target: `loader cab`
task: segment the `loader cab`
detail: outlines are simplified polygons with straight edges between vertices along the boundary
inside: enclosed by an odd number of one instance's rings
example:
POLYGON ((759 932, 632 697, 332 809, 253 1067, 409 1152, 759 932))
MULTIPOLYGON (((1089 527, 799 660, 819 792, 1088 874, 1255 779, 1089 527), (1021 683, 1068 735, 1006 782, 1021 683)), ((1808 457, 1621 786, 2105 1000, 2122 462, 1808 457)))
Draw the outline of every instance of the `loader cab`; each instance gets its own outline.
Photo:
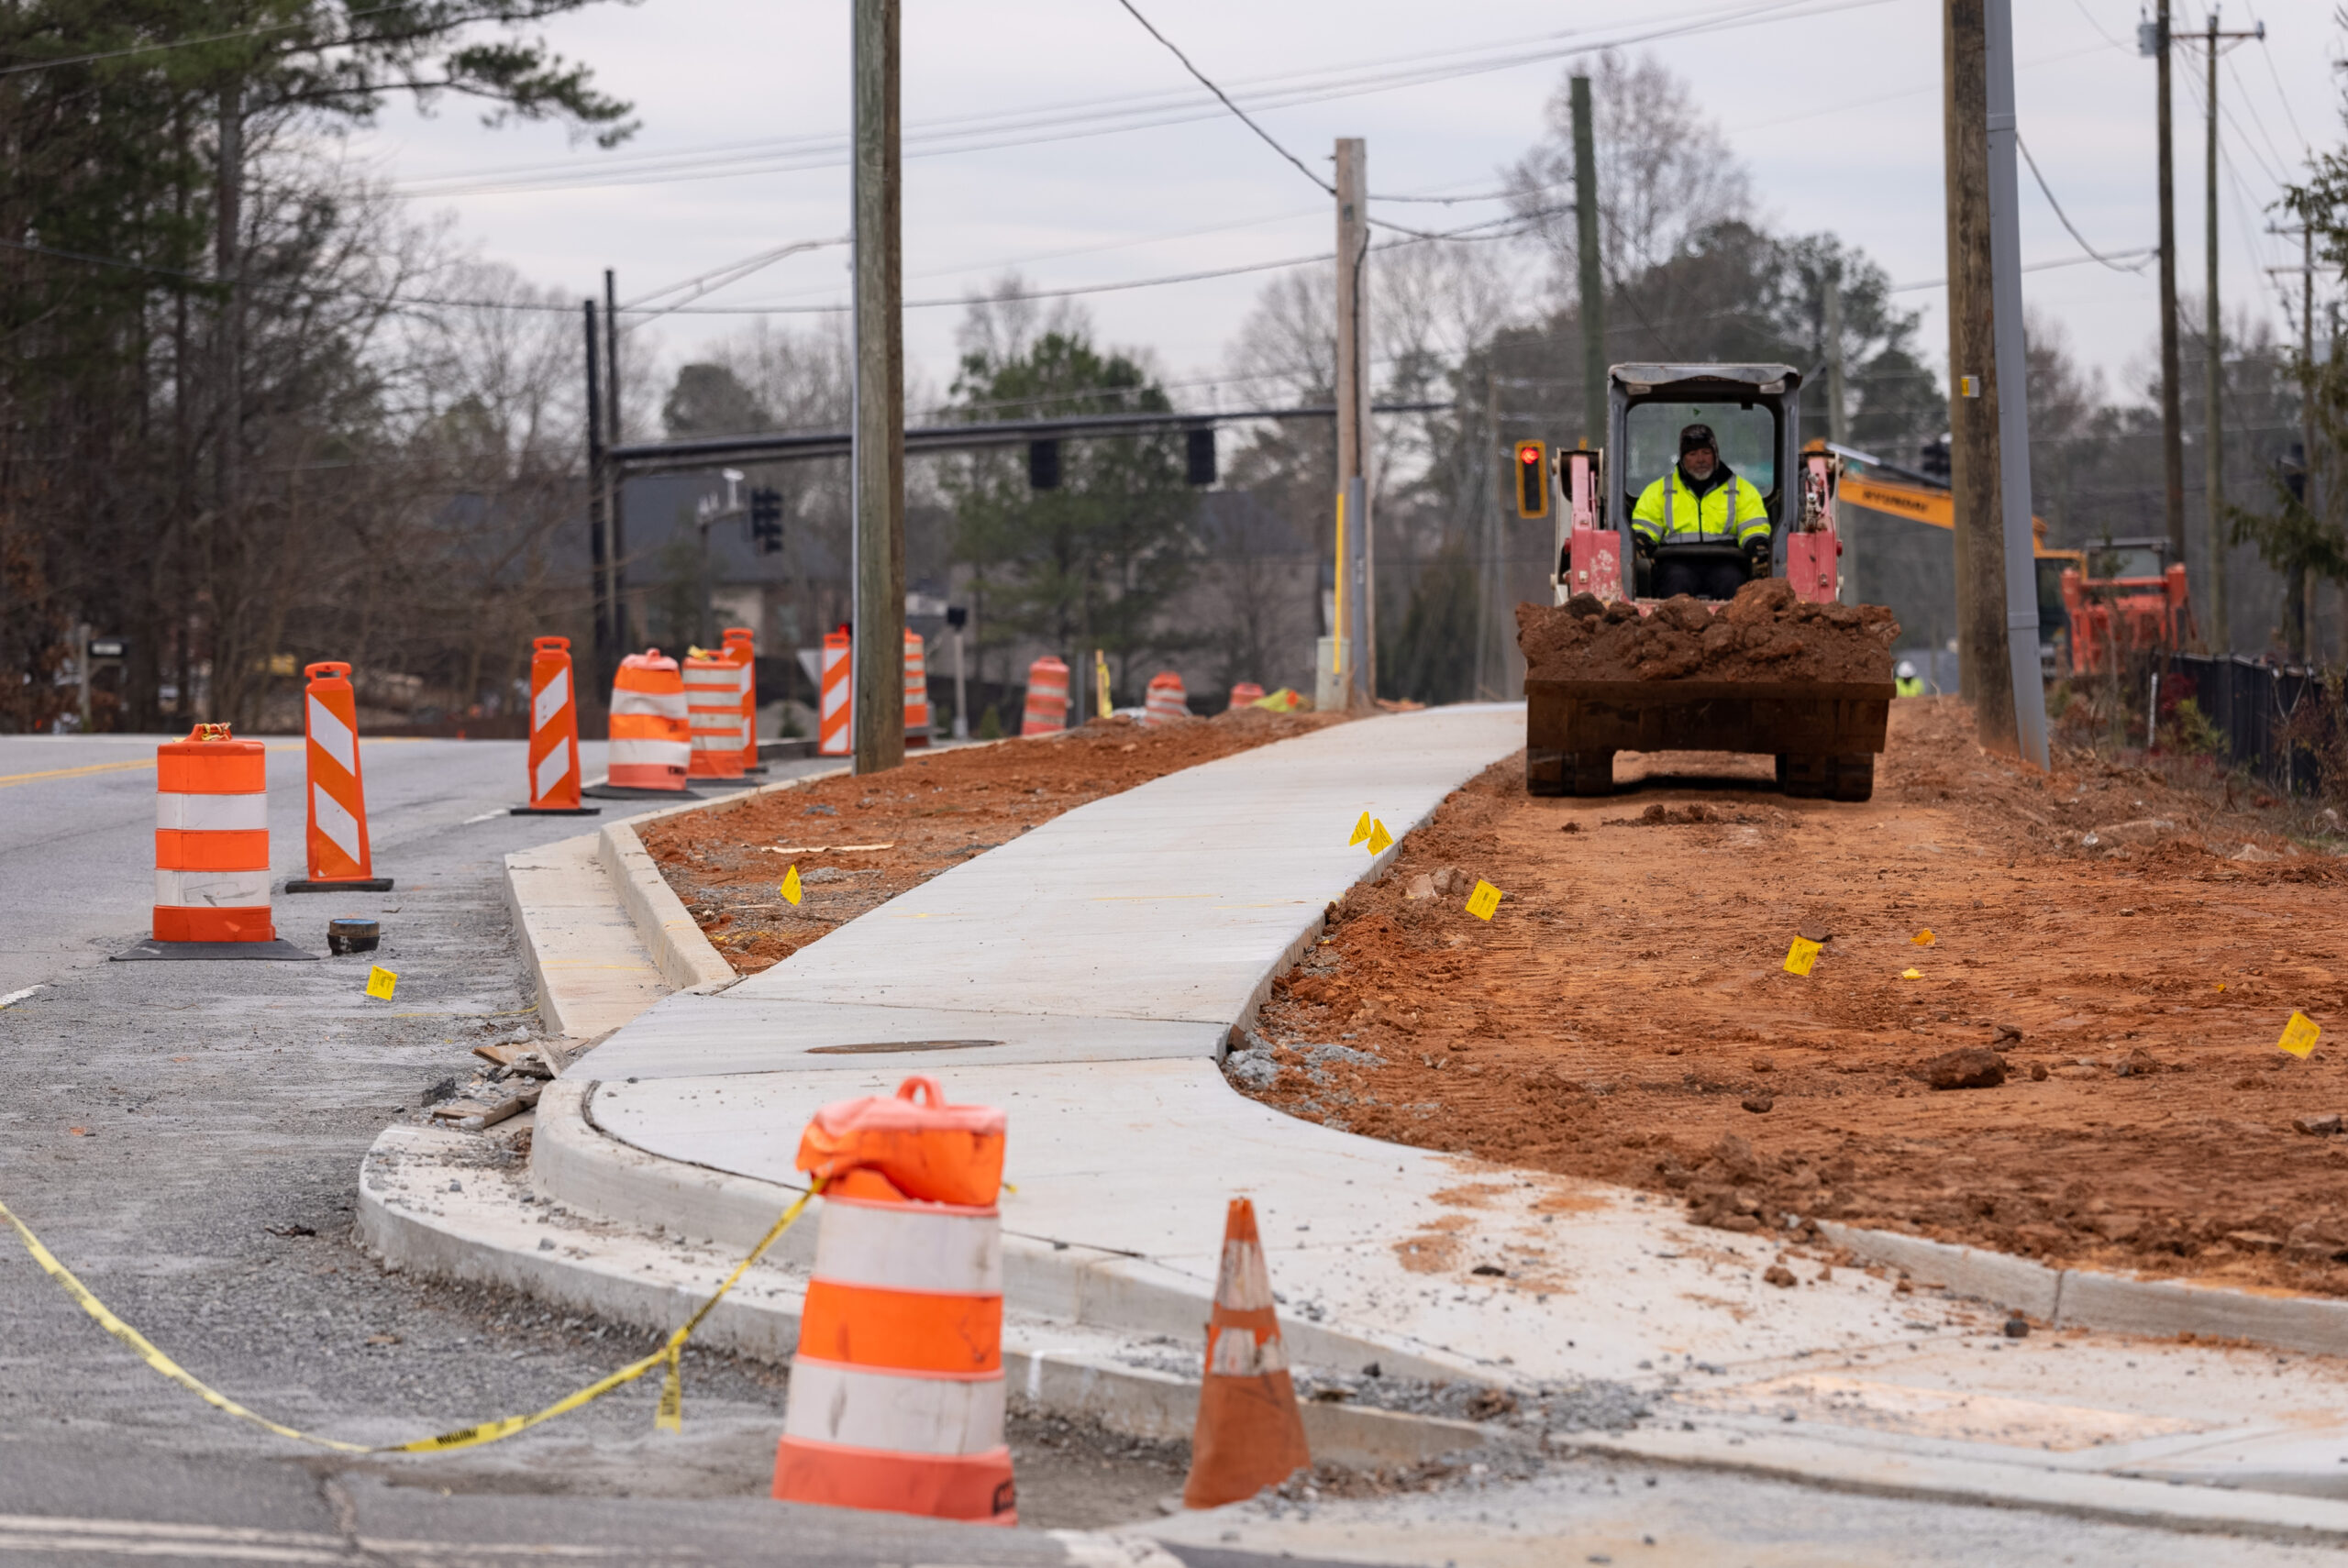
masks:
MULTIPOLYGON (((1706 424, 1714 431, 1722 462, 1760 491, 1772 525, 1772 573, 1783 576, 1788 527, 1787 477, 1800 473, 1799 394, 1802 376, 1792 367, 1780 364, 1661 365, 1619 364, 1610 368, 1607 450, 1613 455, 1610 502, 1623 563, 1638 562, 1632 534, 1632 514, 1644 490, 1677 465, 1678 432, 1689 424, 1706 424)), ((1705 550, 1741 562, 1742 553, 1727 547, 1681 546, 1678 550, 1705 550)), ((1652 597, 1644 563, 1639 563, 1636 597, 1652 597)))

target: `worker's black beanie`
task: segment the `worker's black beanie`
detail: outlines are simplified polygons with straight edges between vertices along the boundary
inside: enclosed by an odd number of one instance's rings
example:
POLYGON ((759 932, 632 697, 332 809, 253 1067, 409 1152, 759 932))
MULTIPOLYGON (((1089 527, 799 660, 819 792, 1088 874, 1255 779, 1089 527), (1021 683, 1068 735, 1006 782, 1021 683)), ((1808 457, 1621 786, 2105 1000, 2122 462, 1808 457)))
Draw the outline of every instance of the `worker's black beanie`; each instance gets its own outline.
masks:
POLYGON ((1717 455, 1718 447, 1713 434, 1708 425, 1695 424, 1683 428, 1679 436, 1679 455, 1684 457, 1698 449, 1711 449, 1717 455))

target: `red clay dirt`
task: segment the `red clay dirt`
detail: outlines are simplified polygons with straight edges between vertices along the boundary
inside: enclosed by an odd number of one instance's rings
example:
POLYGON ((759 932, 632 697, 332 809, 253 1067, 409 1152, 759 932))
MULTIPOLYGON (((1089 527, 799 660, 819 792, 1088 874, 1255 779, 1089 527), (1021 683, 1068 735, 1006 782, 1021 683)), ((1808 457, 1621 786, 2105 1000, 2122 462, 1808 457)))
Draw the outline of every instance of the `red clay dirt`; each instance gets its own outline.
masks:
POLYGON ((1068 811, 1178 770, 1343 721, 1343 715, 1246 711, 1148 727, 1121 717, 1095 721, 1061 736, 909 754, 905 767, 879 775, 830 777, 735 803, 664 818, 639 830, 646 847, 701 928, 737 973, 758 973, 897 894, 1068 811), (780 896, 780 883, 793 863, 801 868, 803 900, 795 909, 780 896))
POLYGON ((2348 1296, 2348 1137, 2331 1131, 2348 1109, 2348 1035, 2328 1034, 2304 1062, 2276 1049, 2294 1009, 2325 1023, 2348 1011, 2339 922, 2348 862, 2265 832, 2261 820, 2136 768, 2070 755, 2050 778, 1979 751, 1965 707, 1951 699, 1898 701, 1874 801, 1860 805, 1786 799, 1768 789, 1767 758, 1673 755, 1621 758, 1626 797, 1533 800, 1523 792, 1521 755, 1456 791, 1381 880, 1343 900, 1328 941, 1279 983, 1257 1026, 1284 1069, 1261 1098, 1292 1113, 1400 1142, 1681 1196, 1698 1222, 1767 1231, 1791 1214, 1888 1228, 2076 1264, 2348 1296), (1805 933, 1825 947, 1806 978, 1782 968, 1792 938, 1805 933), (1462 908, 1479 877, 1506 895, 1490 924, 1462 908), (1383 1062, 1298 1048, 1340 1042, 1383 1062))
POLYGON ((1631 602, 1604 603, 1590 594, 1578 595, 1562 607, 1520 603, 1516 610, 1519 646, 1528 662, 1528 679, 1607 681, 1689 679, 1886 683, 1893 679, 1889 647, 1899 627, 1890 611, 1882 607, 1813 603, 1797 599, 1786 580, 1777 577, 1746 583, 1717 612, 1689 595, 1674 596, 1644 616, 1631 602))

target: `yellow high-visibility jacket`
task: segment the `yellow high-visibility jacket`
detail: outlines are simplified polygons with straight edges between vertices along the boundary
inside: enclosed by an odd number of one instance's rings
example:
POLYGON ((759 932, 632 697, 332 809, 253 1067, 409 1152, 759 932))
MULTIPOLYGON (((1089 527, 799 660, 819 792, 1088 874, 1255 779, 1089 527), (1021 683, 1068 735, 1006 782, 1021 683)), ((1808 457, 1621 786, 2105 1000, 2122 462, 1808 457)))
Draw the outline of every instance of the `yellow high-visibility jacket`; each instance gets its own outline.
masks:
POLYGON ((1634 531, 1656 544, 1744 544, 1770 533, 1770 524, 1761 494, 1751 482, 1729 471, 1699 500, 1676 464, 1666 475, 1652 482, 1642 494, 1632 515, 1634 531))

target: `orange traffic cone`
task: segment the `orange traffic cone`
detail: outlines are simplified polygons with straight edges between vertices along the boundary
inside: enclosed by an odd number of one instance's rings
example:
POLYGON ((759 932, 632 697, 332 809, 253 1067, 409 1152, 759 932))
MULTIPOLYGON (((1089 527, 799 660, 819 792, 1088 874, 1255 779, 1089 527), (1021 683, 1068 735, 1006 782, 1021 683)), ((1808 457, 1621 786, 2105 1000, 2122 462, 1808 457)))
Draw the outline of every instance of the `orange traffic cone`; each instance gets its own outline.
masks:
POLYGON ((1207 1331, 1205 1369, 1193 1441, 1193 1459, 1182 1498, 1187 1508, 1209 1508, 1250 1497, 1312 1463, 1275 1311, 1274 1299, 1251 1200, 1238 1198, 1230 1203, 1214 1302, 1207 1331))
POLYGON ((367 818, 350 664, 323 661, 305 668, 307 804, 306 859, 309 877, 286 880, 285 893, 392 891, 394 879, 373 876, 367 818))
POLYGON ((510 814, 599 814, 602 808, 581 804, 581 776, 579 761, 577 704, 569 638, 558 635, 535 638, 530 677, 531 724, 526 760, 529 804, 510 808, 510 814))
POLYGON ((1254 706, 1265 697, 1265 690, 1260 685, 1253 682, 1237 682, 1231 688, 1228 704, 1229 710, 1235 711, 1254 706))

